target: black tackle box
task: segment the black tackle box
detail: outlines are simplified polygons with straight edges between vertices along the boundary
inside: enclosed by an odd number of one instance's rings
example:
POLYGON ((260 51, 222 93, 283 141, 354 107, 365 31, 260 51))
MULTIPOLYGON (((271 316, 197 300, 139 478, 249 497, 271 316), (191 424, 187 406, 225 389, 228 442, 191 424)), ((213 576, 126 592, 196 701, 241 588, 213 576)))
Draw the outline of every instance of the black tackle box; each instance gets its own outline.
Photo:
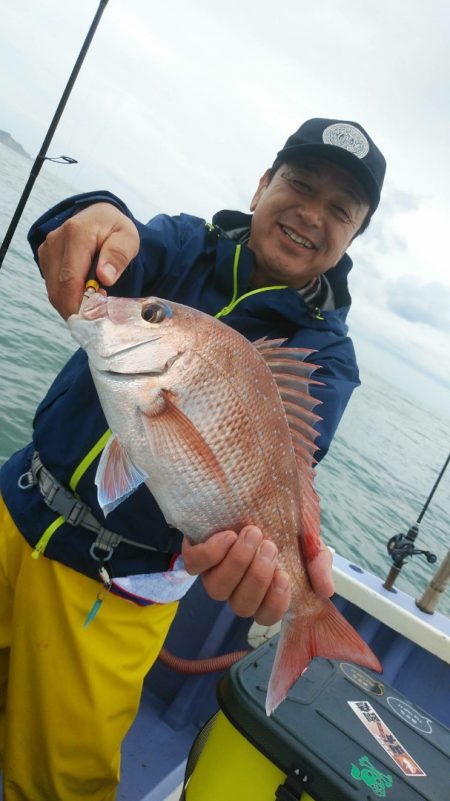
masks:
POLYGON ((292 688, 286 700, 268 718, 265 712, 265 697, 277 641, 273 638, 232 667, 219 684, 218 695, 220 710, 214 721, 185 791, 186 801, 324 801, 374 801, 381 798, 394 801, 450 801, 450 730, 383 681, 380 675, 346 662, 316 658, 292 688))

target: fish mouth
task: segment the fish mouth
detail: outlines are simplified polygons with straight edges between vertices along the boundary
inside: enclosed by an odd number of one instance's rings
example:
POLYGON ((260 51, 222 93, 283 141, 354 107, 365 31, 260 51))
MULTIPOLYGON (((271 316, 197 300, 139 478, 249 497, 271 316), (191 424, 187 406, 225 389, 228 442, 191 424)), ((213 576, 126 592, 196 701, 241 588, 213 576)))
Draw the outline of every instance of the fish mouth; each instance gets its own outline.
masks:
MULTIPOLYGON (((125 369, 115 369, 109 365, 102 366, 98 363, 96 363, 95 359, 91 360, 91 365, 96 372, 106 375, 114 379, 115 377, 123 379, 126 378, 131 378, 139 376, 140 378, 149 377, 155 377, 164 375, 183 354, 179 352, 168 358, 161 368, 149 369, 145 367, 141 370, 137 368, 130 371, 129 368, 125 369)), ((138 346, 132 346, 116 352, 122 354, 133 350, 138 346)))
POLYGON ((162 339, 158 335, 150 339, 146 339, 143 341, 138 342, 110 352, 105 351, 104 353, 98 352, 99 358, 108 358, 112 357, 121 356, 128 354, 134 351, 139 348, 150 343, 152 344, 162 339))
POLYGON ((93 367, 97 372, 112 378, 117 377, 122 379, 127 378, 131 379, 139 376, 139 378, 152 377, 164 375, 167 371, 166 367, 160 370, 150 371, 140 371, 136 370, 132 372, 128 372, 116 370, 108 369, 102 369, 95 366, 93 367))

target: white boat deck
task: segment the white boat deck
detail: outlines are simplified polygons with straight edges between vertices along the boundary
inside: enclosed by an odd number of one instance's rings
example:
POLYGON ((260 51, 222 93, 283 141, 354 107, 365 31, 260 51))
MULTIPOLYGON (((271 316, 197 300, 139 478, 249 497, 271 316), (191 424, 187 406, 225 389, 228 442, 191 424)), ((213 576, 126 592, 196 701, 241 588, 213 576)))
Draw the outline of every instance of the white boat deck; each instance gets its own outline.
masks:
MULTIPOLYGON (((450 619, 437 611, 430 615, 420 610, 411 596, 396 588, 392 591, 386 590, 381 579, 349 561, 331 549, 333 554, 333 576, 335 583, 336 593, 382 623, 444 661, 450 664, 450 619)), ((268 628, 254 623, 249 632, 249 642, 252 647, 256 648, 279 631, 281 623, 268 628)))
POLYGON ((349 562, 334 552, 333 557, 333 572, 337 594, 354 604, 395 631, 446 662, 450 664, 450 619, 438 611, 430 615, 420 610, 412 597, 394 587, 394 592, 385 589, 382 580, 376 576, 349 562))
POLYGON ((182 789, 182 784, 180 784, 178 788, 172 793, 163 800, 165 801, 179 801, 182 789))

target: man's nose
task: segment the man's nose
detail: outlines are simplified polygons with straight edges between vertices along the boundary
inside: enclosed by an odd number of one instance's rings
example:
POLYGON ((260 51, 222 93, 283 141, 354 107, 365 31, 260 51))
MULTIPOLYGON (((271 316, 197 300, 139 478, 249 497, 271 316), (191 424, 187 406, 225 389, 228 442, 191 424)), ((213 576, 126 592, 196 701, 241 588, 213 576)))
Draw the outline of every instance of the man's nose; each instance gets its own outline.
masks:
POLYGON ((317 228, 321 227, 324 211, 322 202, 316 198, 303 198, 297 205, 297 213, 304 223, 313 228, 317 228))

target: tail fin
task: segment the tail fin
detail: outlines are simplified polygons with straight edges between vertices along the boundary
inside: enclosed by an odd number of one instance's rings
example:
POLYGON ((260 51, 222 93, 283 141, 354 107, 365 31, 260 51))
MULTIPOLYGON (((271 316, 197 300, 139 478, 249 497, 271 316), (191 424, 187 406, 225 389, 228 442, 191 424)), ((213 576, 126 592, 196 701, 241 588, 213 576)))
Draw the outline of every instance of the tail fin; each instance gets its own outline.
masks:
POLYGON ((299 614, 284 617, 283 623, 269 683, 266 701, 266 712, 269 716, 285 698, 290 688, 299 677, 314 656, 351 661, 381 673, 382 668, 377 658, 355 630, 328 599, 323 599, 323 607, 319 612, 306 619, 299 614))

